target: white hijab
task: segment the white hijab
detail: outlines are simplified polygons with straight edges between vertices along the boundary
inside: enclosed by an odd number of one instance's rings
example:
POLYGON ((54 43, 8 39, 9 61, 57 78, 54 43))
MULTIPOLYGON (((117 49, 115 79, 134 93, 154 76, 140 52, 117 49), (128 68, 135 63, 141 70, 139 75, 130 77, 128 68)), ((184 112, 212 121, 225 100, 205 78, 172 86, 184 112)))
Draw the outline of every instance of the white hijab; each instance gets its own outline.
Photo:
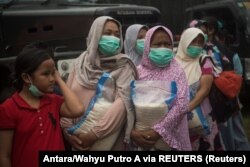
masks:
MULTIPOLYGON (((196 58, 192 58, 187 55, 187 49, 191 42, 200 34, 204 36, 204 34, 200 29, 196 28, 189 28, 185 30, 181 36, 181 37, 177 51, 176 58, 179 63, 180 63, 184 70, 187 78, 188 80, 188 84, 191 85, 199 80, 202 74, 200 65, 199 60, 200 56, 196 58)), ((205 40, 204 43, 205 45, 205 40)))
POLYGON ((143 28, 146 27, 144 28, 148 29, 148 27, 144 25, 138 24, 134 24, 130 26, 129 26, 126 31, 124 43, 124 48, 125 54, 127 54, 134 63, 136 66, 140 64, 142 57, 142 55, 140 55, 136 52, 135 48, 138 35, 139 31, 143 28))

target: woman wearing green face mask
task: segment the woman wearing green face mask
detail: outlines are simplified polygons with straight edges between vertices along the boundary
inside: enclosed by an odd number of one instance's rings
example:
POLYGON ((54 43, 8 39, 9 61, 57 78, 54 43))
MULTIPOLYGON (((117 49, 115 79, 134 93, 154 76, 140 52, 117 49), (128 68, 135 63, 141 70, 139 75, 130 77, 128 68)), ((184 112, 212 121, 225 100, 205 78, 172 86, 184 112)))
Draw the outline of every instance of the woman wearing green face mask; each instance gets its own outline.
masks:
POLYGON ((148 27, 144 25, 139 24, 135 24, 130 26, 129 26, 127 30, 126 31, 124 43, 124 48, 125 54, 127 54, 135 64, 136 66, 139 65, 140 61, 141 61, 144 47, 145 36, 148 29, 148 27))
MULTIPOLYGON (((145 39, 145 43, 144 54, 141 62, 139 66, 137 66, 140 81, 172 81, 176 83, 177 87, 177 95, 173 106, 169 106, 168 110, 160 120, 155 121, 154 125, 148 130, 140 131, 133 126, 135 122, 131 121, 136 114, 127 113, 128 117, 128 123, 126 131, 125 141, 128 143, 132 143, 133 147, 133 150, 152 150, 157 140, 162 139, 170 148, 174 150, 191 150, 191 146, 189 137, 187 120, 188 102, 188 86, 184 71, 179 64, 175 59, 173 53, 173 37, 171 31, 167 28, 163 26, 155 26, 148 30, 145 39)), ((147 90, 144 91, 147 93, 147 90)))
MULTIPOLYGON (((62 125, 64 128, 64 134, 66 139, 75 150, 103 150, 103 148, 92 148, 96 143, 112 134, 119 134, 124 124, 126 115, 126 109, 130 113, 131 105, 129 100, 130 96, 128 88, 131 81, 137 78, 137 74, 136 69, 132 61, 125 55, 121 53, 123 45, 121 26, 117 20, 107 16, 101 16, 94 21, 89 32, 87 40, 87 50, 80 55, 73 63, 73 70, 70 74, 67 82, 70 87, 82 100, 86 111, 91 103, 90 102, 97 91, 97 84, 103 73, 108 73, 115 83, 115 87, 110 88, 108 93, 104 94, 110 98, 111 106, 109 106, 102 117, 94 120, 95 122, 88 133, 83 132, 81 133, 69 135, 68 132, 68 128, 73 127, 73 123, 79 123, 79 119, 74 120, 70 119, 62 119, 62 125)), ((114 143, 120 137, 116 137, 108 143, 114 143)), ((123 150, 122 146, 114 149, 123 150)), ((96 112, 96 110, 91 110, 89 113, 96 112)), ((106 152, 112 148, 107 148, 106 152)), ((116 146, 112 144, 113 149, 116 146)))
POLYGON ((191 111, 196 110, 199 106, 202 110, 202 117, 204 117, 204 122, 203 130, 204 134, 198 135, 190 129, 190 134, 192 145, 193 150, 214 150, 214 141, 215 137, 218 133, 217 125, 215 121, 213 121, 210 115, 212 109, 209 102, 208 95, 213 82, 213 65, 210 59, 206 59, 204 64, 205 65, 201 66, 199 61, 202 56, 208 56, 203 54, 202 49, 205 43, 205 38, 204 34, 200 29, 196 28, 187 28, 183 33, 180 40, 177 52, 176 57, 178 61, 184 69, 188 81, 190 93, 189 111, 188 118, 191 119, 192 115, 191 111))

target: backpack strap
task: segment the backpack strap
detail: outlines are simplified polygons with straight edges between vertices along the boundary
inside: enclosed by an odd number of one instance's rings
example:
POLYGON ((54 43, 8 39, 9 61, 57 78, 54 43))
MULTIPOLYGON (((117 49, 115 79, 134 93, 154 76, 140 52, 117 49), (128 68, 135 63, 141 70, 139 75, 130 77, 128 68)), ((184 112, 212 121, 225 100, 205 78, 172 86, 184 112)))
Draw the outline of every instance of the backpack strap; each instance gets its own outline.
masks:
POLYGON ((211 59, 210 60, 215 68, 215 64, 214 61, 212 57, 207 55, 203 55, 205 56, 201 56, 199 59, 199 63, 202 68, 207 59, 211 59))

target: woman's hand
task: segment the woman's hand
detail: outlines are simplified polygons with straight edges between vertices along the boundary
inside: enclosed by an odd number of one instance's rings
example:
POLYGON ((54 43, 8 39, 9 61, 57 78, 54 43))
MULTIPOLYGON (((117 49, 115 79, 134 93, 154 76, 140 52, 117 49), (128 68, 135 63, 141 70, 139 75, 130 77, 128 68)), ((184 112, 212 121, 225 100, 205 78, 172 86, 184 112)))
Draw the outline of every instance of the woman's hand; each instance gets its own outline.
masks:
POLYGON ((156 132, 154 130, 150 129, 151 130, 143 131, 142 132, 144 137, 152 141, 156 141, 155 142, 159 139, 160 139, 161 136, 156 132))
POLYGON ((82 143, 81 142, 81 147, 86 150, 90 149, 91 146, 96 142, 98 138, 97 137, 92 131, 87 132, 89 133, 82 133, 78 135, 78 136, 82 143))
POLYGON ((82 144, 81 138, 80 140, 76 135, 71 135, 66 132, 66 130, 64 130, 63 133, 66 140, 71 146, 72 147, 77 150, 83 151, 84 149, 85 151, 84 146, 83 148, 81 144, 82 144))
POLYGON ((146 149, 149 149, 153 147, 156 142, 159 138, 159 134, 156 132, 152 130, 140 131, 136 130, 132 130, 131 134, 131 138, 136 144, 137 145, 146 149))

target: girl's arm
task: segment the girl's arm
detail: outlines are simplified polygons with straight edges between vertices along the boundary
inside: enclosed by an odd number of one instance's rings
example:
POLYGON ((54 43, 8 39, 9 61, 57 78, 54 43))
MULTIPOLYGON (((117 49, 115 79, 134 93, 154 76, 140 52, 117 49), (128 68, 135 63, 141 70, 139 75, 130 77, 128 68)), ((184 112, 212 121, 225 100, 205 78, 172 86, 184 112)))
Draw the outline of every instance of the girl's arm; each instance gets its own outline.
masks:
POLYGON ((65 100, 61 107, 60 114, 65 117, 73 118, 78 117, 82 115, 84 111, 84 107, 82 103, 78 97, 76 95, 66 84, 62 79, 59 74, 57 70, 55 73, 56 82, 60 88, 65 100))
POLYGON ((12 143, 14 131, 12 130, 0 130, 0 140, 1 138, 0 147, 0 166, 3 167, 10 167, 12 166, 11 163, 12 145, 12 143))

